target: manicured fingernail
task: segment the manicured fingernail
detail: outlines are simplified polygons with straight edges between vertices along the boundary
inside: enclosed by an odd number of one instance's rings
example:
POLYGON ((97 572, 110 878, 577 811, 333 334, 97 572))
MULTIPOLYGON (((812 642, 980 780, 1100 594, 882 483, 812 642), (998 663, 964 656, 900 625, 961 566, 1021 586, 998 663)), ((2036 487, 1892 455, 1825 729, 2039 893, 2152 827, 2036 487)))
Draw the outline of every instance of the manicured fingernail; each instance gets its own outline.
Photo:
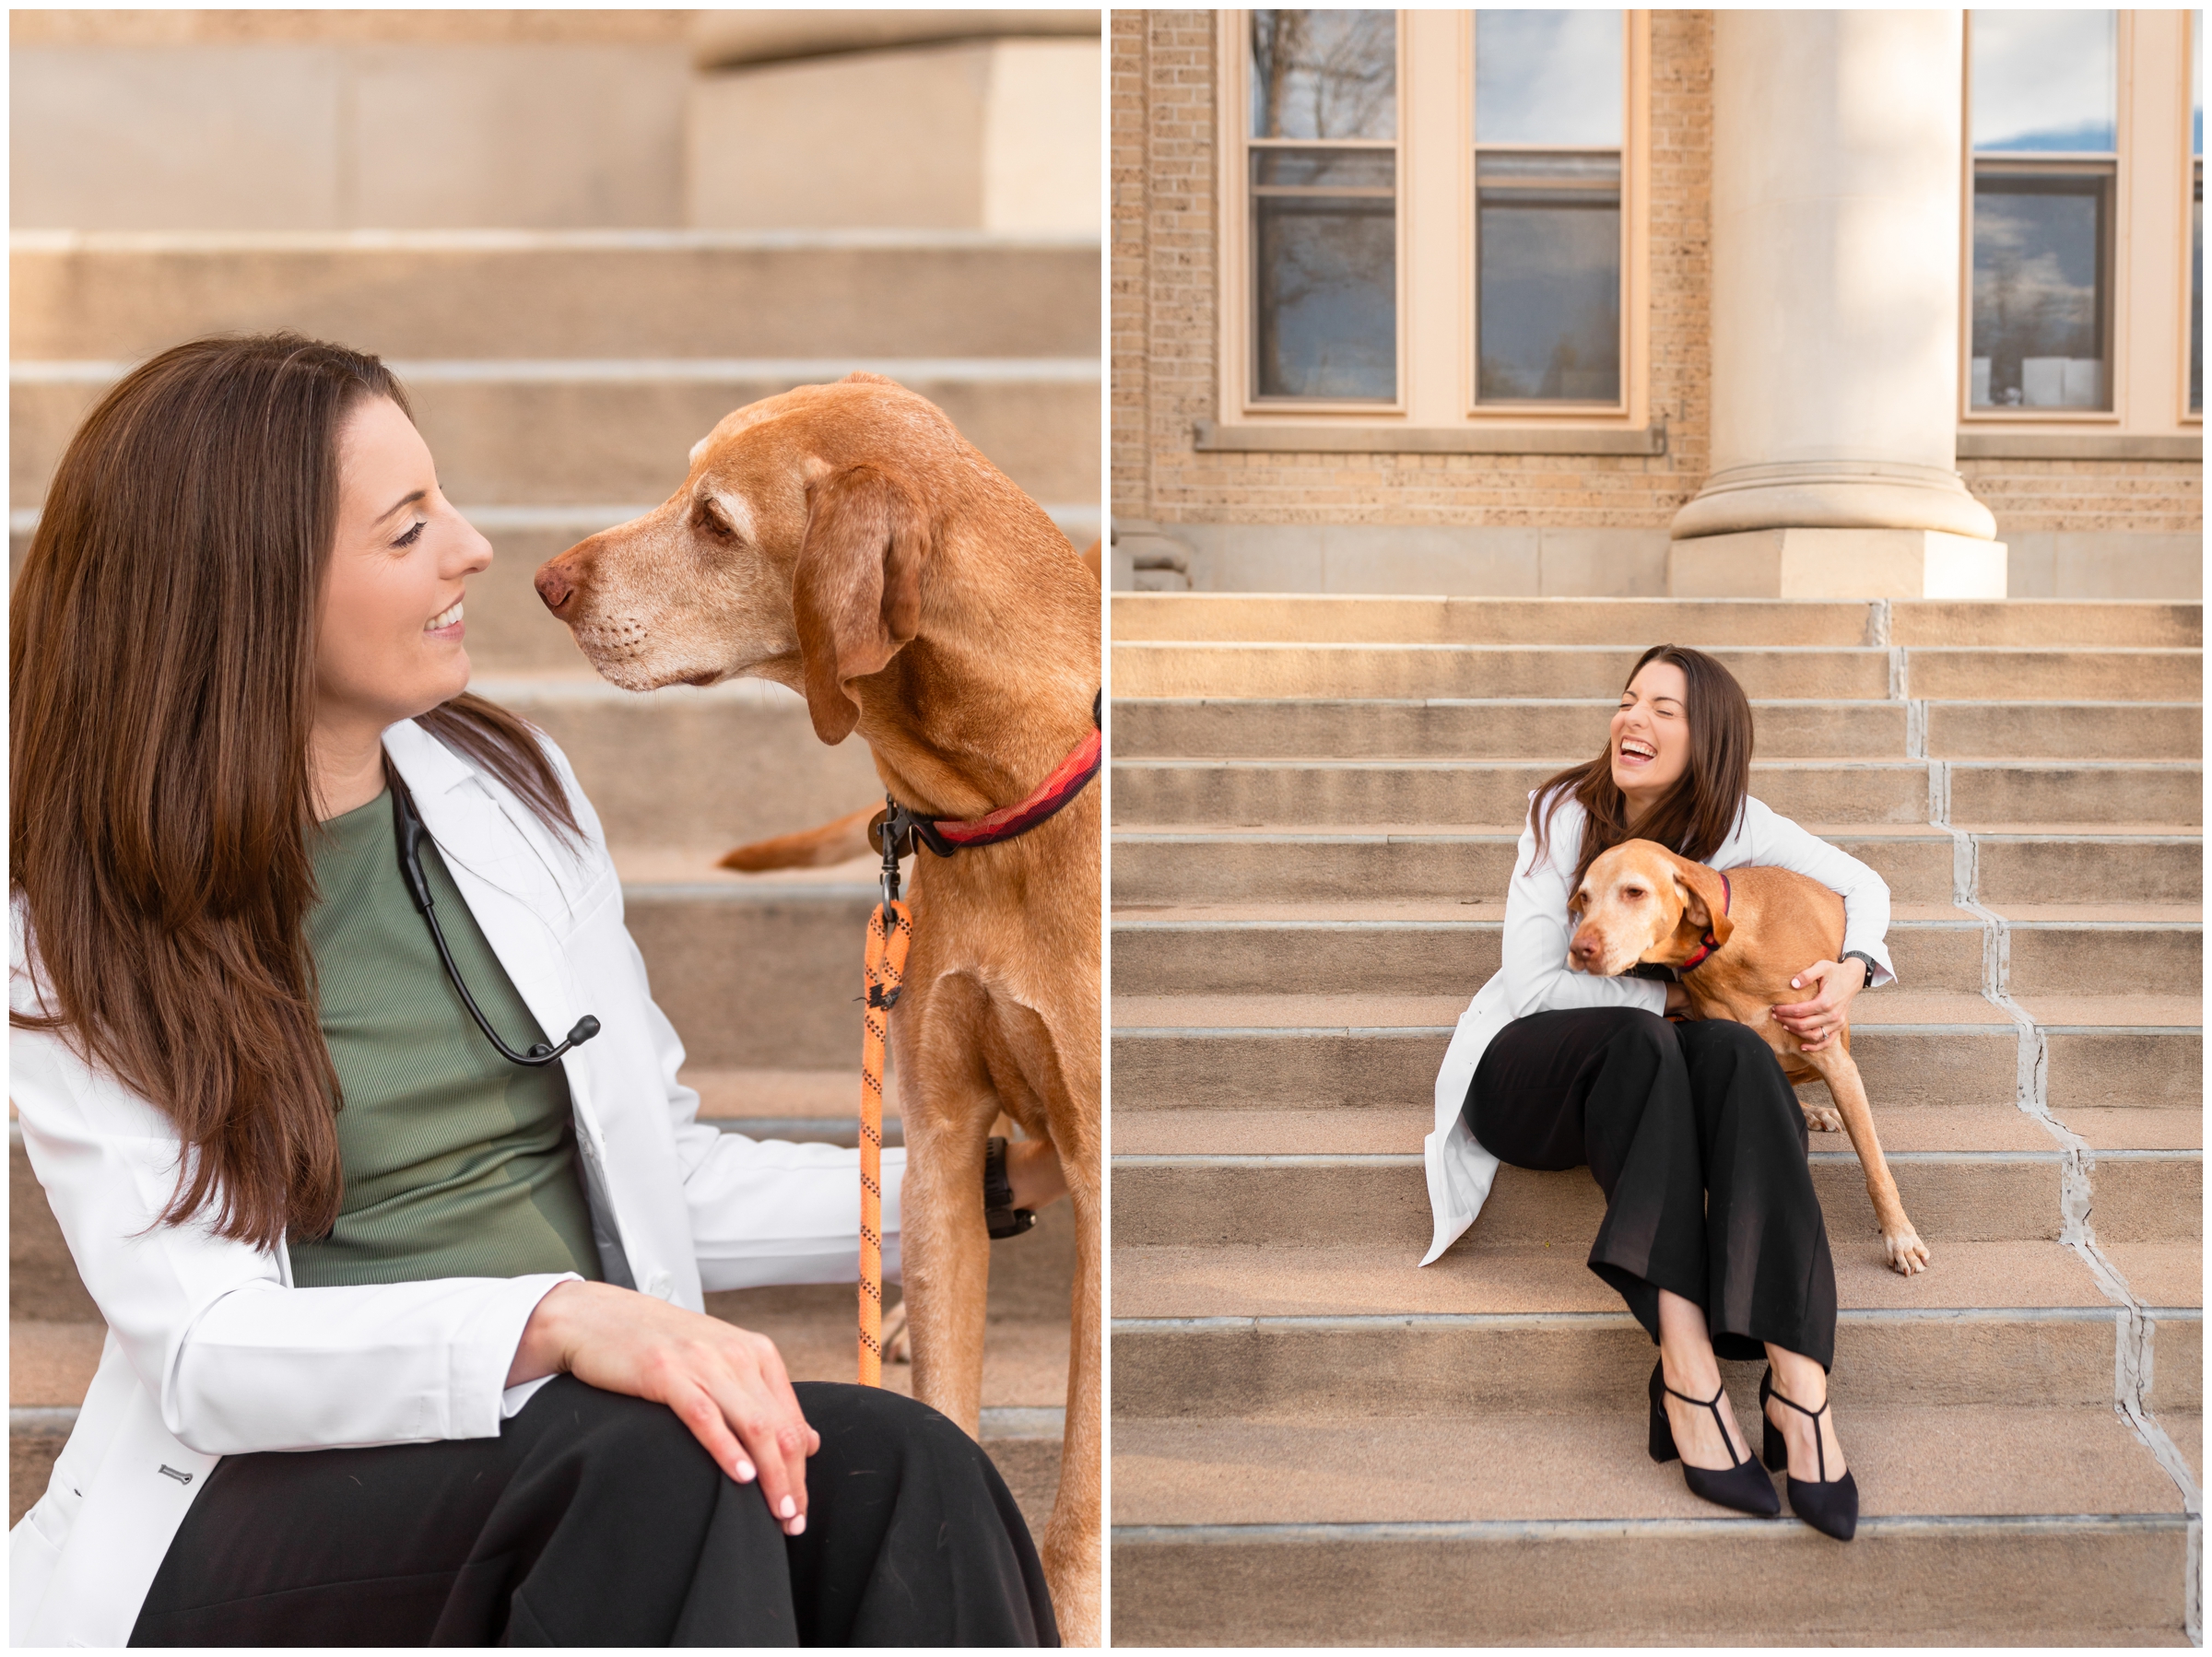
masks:
POLYGON ((738 1483, 750 1482, 756 1475, 756 1470, 753 1464, 740 1458, 735 1464, 735 1477, 738 1483))
POLYGON ((782 1501, 779 1508, 780 1514, 787 1520, 793 1518, 796 1513, 795 1499, 787 1495, 782 1501))
POLYGON ((794 1537, 803 1534, 806 1528, 806 1521, 803 1515, 790 1521, 786 1528, 787 1535, 794 1537))

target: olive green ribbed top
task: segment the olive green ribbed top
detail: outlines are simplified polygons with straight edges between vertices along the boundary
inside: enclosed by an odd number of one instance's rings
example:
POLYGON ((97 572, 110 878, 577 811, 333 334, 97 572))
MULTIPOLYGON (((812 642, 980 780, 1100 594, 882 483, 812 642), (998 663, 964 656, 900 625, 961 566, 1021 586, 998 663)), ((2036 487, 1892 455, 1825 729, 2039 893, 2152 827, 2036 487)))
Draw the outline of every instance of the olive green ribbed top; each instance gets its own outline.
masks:
MULTIPOLYGON (((528 1069, 501 1057, 476 1026, 441 963, 426 921, 415 909, 399 870, 390 792, 324 824, 312 853, 319 897, 306 925, 318 979, 320 1021, 342 1088, 337 1124, 344 1186, 340 1215, 329 1238, 288 1242, 295 1283, 313 1287, 574 1271, 594 1280, 603 1277, 579 1172, 571 1103, 560 1064, 528 1069)), ((423 840, 420 859, 450 949, 477 1004, 508 1045, 524 1052, 544 1034, 482 934, 434 846, 423 840)))

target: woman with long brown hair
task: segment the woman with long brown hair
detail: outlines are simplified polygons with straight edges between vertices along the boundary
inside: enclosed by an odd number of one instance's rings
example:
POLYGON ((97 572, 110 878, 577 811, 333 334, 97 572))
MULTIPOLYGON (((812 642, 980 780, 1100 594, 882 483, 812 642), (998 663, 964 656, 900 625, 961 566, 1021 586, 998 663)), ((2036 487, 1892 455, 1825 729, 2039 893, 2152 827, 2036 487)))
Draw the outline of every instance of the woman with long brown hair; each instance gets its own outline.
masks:
MULTIPOLYGON (((948 1420, 892 1393, 790 1381, 772 1342, 703 1314, 702 1290, 854 1278, 858 1199, 853 1151, 748 1140, 698 1122, 678 1040, 651 999, 599 824, 558 749, 516 718, 467 692, 464 592, 491 549, 445 500, 399 384, 375 358, 288 335, 195 341, 129 372, 88 416, 54 474, 10 614, 11 1087, 27 1153, 109 1334, 99 1370, 45 1494, 10 1535, 11 1635, 30 1644, 1051 1643, 1053 1616, 1030 1535, 989 1459, 948 1420)), ((886 1249, 894 1257, 900 1152, 884 1153, 886 1249)))
POLYGON ((1501 968, 1464 1013, 1436 1083, 1436 1129, 1425 1145, 1435 1230, 1427 1265, 1475 1221, 1500 1161, 1540 1170, 1589 1166, 1608 1204, 1587 1263, 1617 1292, 1661 1351, 1648 1387, 1653 1459, 1681 1459, 1692 1492, 1735 1510, 1771 1516, 1780 1503, 1725 1405, 1716 1357, 1769 1359, 1761 1408, 1787 1445, 1793 1510, 1824 1533, 1847 1540, 1854 1533, 1858 1498, 1826 1401, 1837 1310, 1832 1259, 1806 1161, 1806 1119, 1777 1060, 1758 1032, 1729 1021, 1669 1021, 1688 1000, 1673 976, 1598 978, 1569 970, 1570 899, 1598 855, 1629 839, 1649 840, 1710 867, 1784 866, 1823 883, 1844 898, 1847 928, 1840 960, 1808 962, 1794 981, 1806 994, 1773 1015, 1810 1052, 1834 1039, 1851 997, 1869 983, 1894 981, 1886 952, 1888 893, 1878 875, 1749 796, 1753 713, 1741 687, 1722 664, 1696 650, 1660 644, 1640 657, 1622 693, 1604 754, 1554 776, 1533 793, 1505 908, 1501 968))

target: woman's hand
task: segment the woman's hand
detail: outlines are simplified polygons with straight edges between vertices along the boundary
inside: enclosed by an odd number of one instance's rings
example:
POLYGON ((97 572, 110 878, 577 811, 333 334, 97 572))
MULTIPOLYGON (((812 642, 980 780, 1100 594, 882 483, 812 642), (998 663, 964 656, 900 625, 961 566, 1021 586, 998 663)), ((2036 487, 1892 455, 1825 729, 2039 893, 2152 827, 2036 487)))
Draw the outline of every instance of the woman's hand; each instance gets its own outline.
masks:
POLYGON ((1843 1027, 1845 1010, 1853 997, 1864 988, 1868 970, 1864 962, 1853 958, 1841 963, 1827 960, 1817 962, 1791 980, 1793 989, 1817 985, 1818 993, 1810 1001, 1776 1005, 1771 1010, 1777 1022, 1800 1039, 1802 1052, 1821 1052, 1843 1027))
POLYGON ((1008 1144, 1006 1172, 1014 1207, 1036 1212, 1067 1195, 1068 1191, 1058 1152, 1049 1140, 1015 1139, 1008 1144))
POLYGON ((525 1328, 508 1377, 509 1386, 563 1371, 600 1389, 658 1402, 669 1406, 723 1469, 741 1484, 759 1478, 762 1493, 787 1535, 802 1534, 807 1503, 804 1463, 820 1445, 819 1436, 806 1422, 778 1350, 768 1337, 610 1284, 563 1281, 540 1299, 525 1328))

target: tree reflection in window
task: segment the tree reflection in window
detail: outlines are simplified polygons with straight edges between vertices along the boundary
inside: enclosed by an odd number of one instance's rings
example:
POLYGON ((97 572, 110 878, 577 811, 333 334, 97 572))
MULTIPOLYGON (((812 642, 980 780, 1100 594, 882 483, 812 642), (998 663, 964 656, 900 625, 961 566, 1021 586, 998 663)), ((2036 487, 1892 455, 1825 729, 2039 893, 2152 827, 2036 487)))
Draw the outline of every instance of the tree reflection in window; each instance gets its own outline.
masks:
POLYGON ((1253 320, 1253 394, 1262 398, 1393 401, 1397 394, 1396 27, 1392 12, 1261 11, 1252 13, 1250 173, 1253 320))

